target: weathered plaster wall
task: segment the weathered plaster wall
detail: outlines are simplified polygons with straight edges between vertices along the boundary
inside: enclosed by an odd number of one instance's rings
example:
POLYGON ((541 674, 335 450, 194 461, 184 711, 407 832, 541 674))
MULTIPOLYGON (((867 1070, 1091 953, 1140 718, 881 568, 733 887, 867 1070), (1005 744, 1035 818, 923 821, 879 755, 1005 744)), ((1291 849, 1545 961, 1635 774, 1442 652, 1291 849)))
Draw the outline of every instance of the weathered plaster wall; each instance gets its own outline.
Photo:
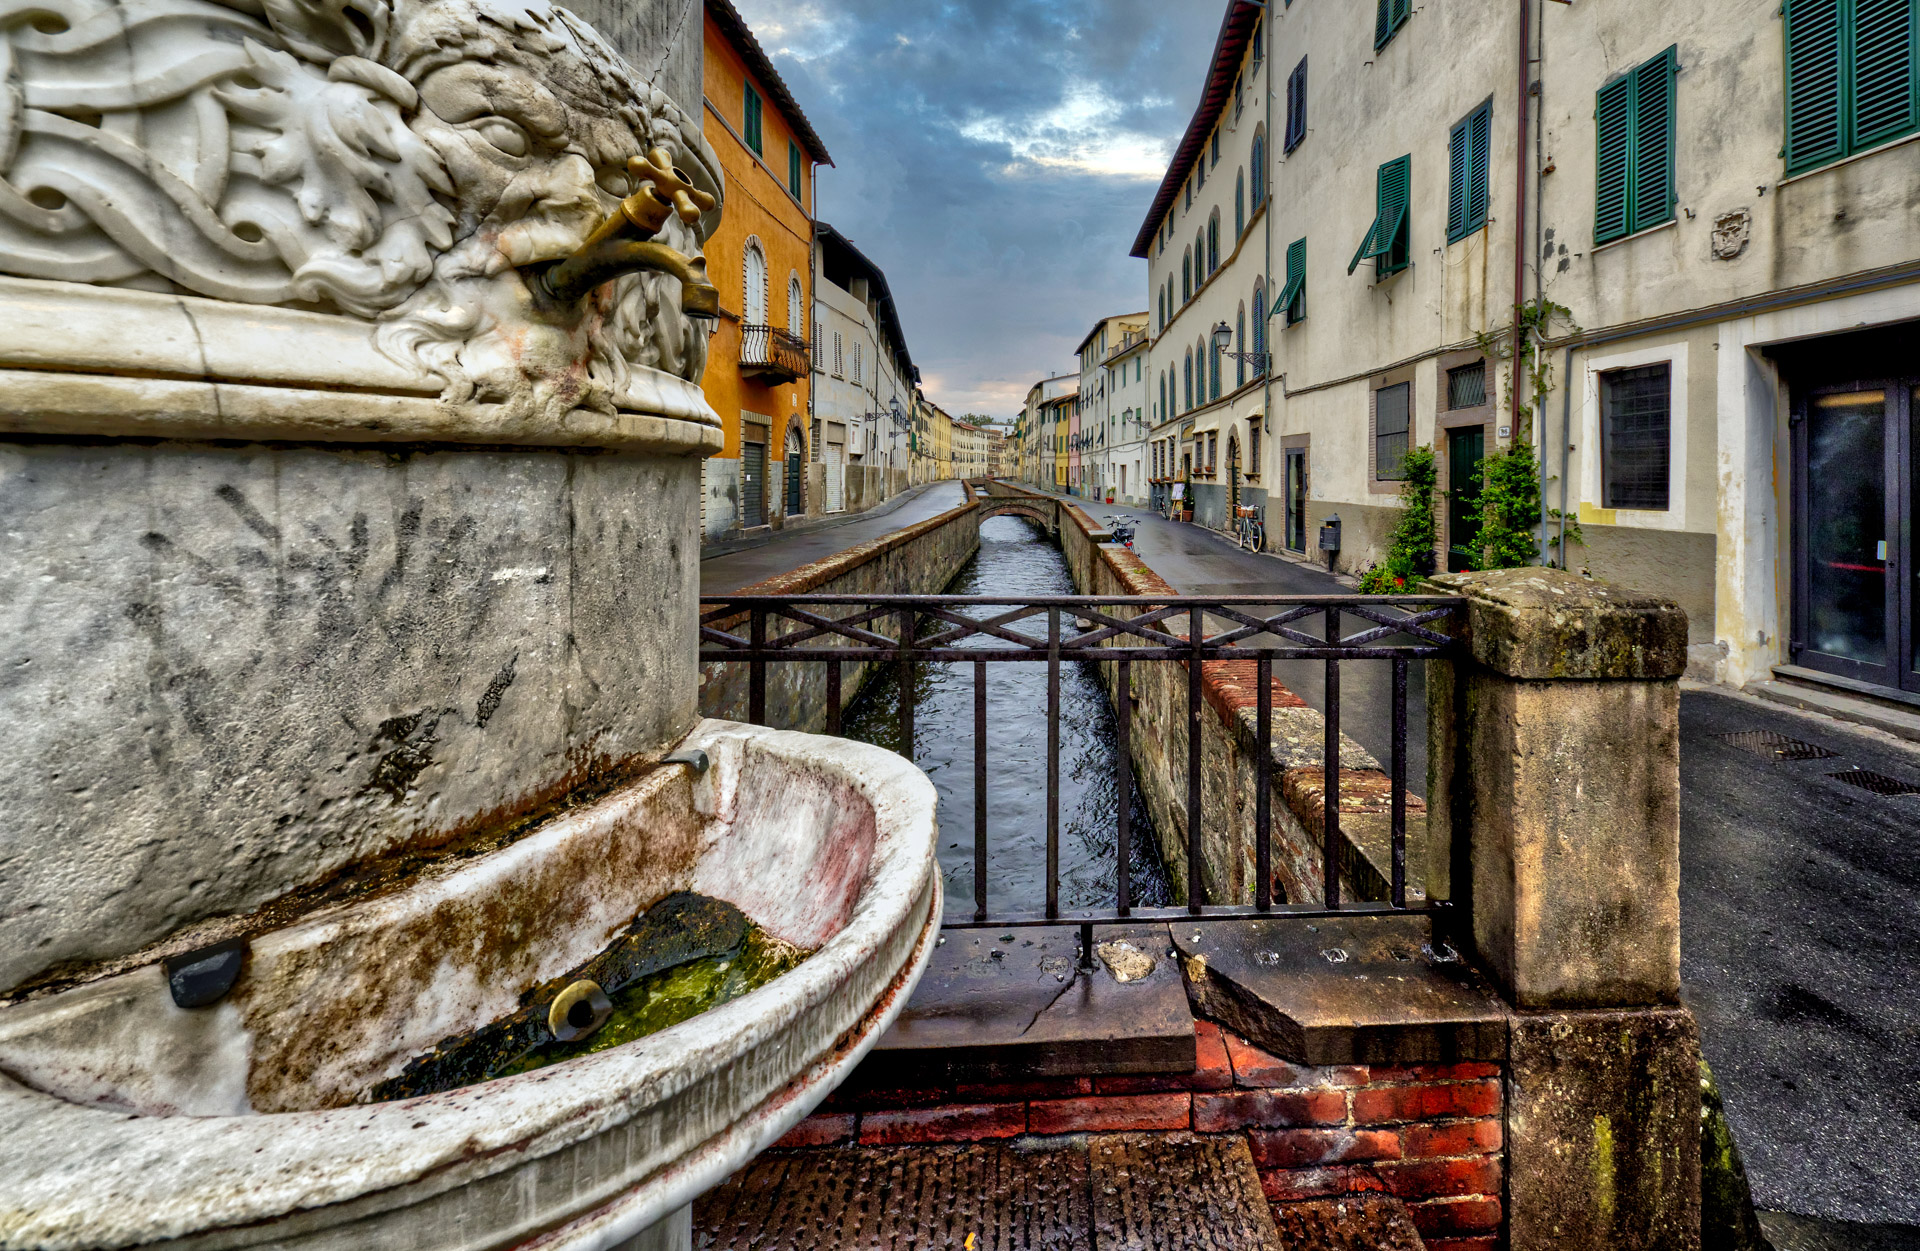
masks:
POLYGON ((0 682, 0 751, 12 765, 0 780, 0 988, 11 988, 59 966, 110 960, 225 914, 241 914, 373 855, 433 844, 506 820, 658 751, 693 726, 696 677, 691 649, 661 648, 657 640, 691 637, 697 588, 697 458, 607 454, 102 443, 0 443, 0 525, 6 630, 0 682))
POLYGON ((701 98, 703 73, 702 38, 704 7, 700 0, 569 0, 566 6, 593 26, 648 80, 690 111, 696 111, 701 98))

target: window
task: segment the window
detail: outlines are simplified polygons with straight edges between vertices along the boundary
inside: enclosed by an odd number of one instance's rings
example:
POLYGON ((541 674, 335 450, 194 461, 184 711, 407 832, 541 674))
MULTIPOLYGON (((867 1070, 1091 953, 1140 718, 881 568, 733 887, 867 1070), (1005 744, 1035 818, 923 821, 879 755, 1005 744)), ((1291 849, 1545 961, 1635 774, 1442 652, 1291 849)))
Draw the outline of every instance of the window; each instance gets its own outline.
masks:
POLYGON ((1236 322, 1236 369, 1235 373, 1236 387, 1245 384, 1247 374, 1245 354, 1247 350, 1245 339, 1246 331, 1246 312, 1244 304, 1238 307, 1236 322))
POLYGON ((1251 149, 1251 162, 1253 174, 1252 185, 1252 205, 1256 211, 1264 204, 1266 196, 1266 139, 1263 127, 1257 127, 1251 149))
POLYGON ((1377 0, 1376 26, 1374 48, 1378 50, 1386 45, 1397 31, 1409 18, 1413 0, 1377 0))
POLYGON ((1375 390, 1375 478, 1381 481, 1394 481, 1404 479, 1404 458, 1409 446, 1411 383, 1401 383, 1375 390))
POLYGON ((1216 127, 1211 139, 1211 158, 1210 162, 1212 166, 1218 166, 1221 151, 1219 131, 1216 127))
POLYGON ((1450 136, 1448 227, 1448 243, 1457 242, 1482 229, 1488 219, 1491 118, 1492 104, 1489 100, 1453 127, 1450 136))
POLYGON ((1486 387, 1486 365, 1484 360, 1447 371, 1448 410, 1456 410, 1477 408, 1487 404, 1486 387))
POLYGON ((766 259, 757 240, 750 240, 745 254, 744 269, 743 323, 752 326, 768 325, 768 272, 766 259))
POLYGON ((798 275, 790 275, 788 298, 788 330, 797 337, 806 338, 804 301, 803 291, 798 275))
POLYGON ((1194 247, 1195 263, 1195 285, 1196 291, 1204 282, 1207 275, 1211 272, 1206 266, 1205 228, 1196 232, 1196 239, 1194 247))
POLYGON ((1407 268, 1410 263, 1410 156, 1404 156, 1378 167, 1376 190, 1376 217, 1349 266, 1350 275, 1362 260, 1371 258, 1376 260, 1376 280, 1382 280, 1407 268))
POLYGON ((844 377, 844 340, 841 332, 836 331, 833 335, 833 359, 832 374, 836 377, 844 377))
POLYGON ((749 83, 744 86, 743 129, 743 137, 748 146, 758 154, 764 155, 762 100, 755 88, 749 83))
POLYGON ((1218 444, 1217 433, 1208 433, 1206 443, 1206 459, 1207 473, 1211 476, 1217 474, 1218 456, 1218 444))
POLYGON ((1182 271, 1182 303, 1191 300, 1193 293, 1193 257, 1191 251, 1183 258, 1182 271))
POLYGON ((1615 509, 1665 510, 1669 508, 1671 363, 1646 366, 1601 374, 1603 507, 1615 509))
POLYGON ((1186 354, 1184 366, 1184 410, 1191 410, 1194 406, 1193 369, 1193 354, 1190 349, 1186 354))
POLYGON ((1306 271, 1306 241, 1303 237, 1288 246, 1286 257, 1287 284, 1275 303, 1284 309, 1288 325, 1293 325, 1305 319, 1306 271))
POLYGON ((801 151, 798 143, 789 140, 789 190, 796 200, 803 200, 803 165, 801 151))
POLYGON ((1158 405, 1156 409, 1156 420, 1164 420, 1167 402, 1167 385, 1166 376, 1162 374, 1158 384, 1159 392, 1158 405))
POLYGON ((1220 266, 1220 215, 1216 209, 1209 219, 1206 230, 1207 240, 1207 273, 1210 277, 1220 266))
POLYGON ((1219 348, 1213 344, 1212 336, 1208 335, 1203 340, 1203 348, 1209 360, 1210 399, 1215 400, 1219 399, 1221 394, 1222 357, 1219 348))
POLYGON ((1920 53, 1916 49, 1916 10, 1910 0, 1786 0, 1786 168, 1789 176, 1849 156, 1915 130, 1920 124, 1920 53))
POLYGON ((862 344, 857 341, 852 345, 851 360, 851 366, 849 374, 849 379, 858 385, 863 381, 862 352, 862 344))
POLYGON ((1264 355, 1267 351, 1267 308, 1264 281, 1256 280, 1253 301, 1253 349, 1257 355, 1254 364, 1256 376, 1264 376, 1267 370, 1267 362, 1264 355))
POLYGON ((1678 68, 1675 47, 1601 88, 1596 106, 1597 159, 1596 224, 1594 242, 1600 244, 1638 232, 1674 218, 1674 83, 1678 68))
POLYGON ((1248 464, 1244 470, 1245 476, 1258 477, 1260 473, 1260 447, 1261 431, 1258 419, 1249 425, 1248 464))
POLYGON ((1246 227, 1245 202, 1245 174, 1242 170, 1237 173, 1234 198, 1235 226, 1234 238, 1238 240, 1244 235, 1246 227))
POLYGON ((1298 65, 1291 71, 1287 82, 1285 152, 1290 153, 1304 140, 1307 124, 1307 100, 1308 60, 1304 55, 1298 65))

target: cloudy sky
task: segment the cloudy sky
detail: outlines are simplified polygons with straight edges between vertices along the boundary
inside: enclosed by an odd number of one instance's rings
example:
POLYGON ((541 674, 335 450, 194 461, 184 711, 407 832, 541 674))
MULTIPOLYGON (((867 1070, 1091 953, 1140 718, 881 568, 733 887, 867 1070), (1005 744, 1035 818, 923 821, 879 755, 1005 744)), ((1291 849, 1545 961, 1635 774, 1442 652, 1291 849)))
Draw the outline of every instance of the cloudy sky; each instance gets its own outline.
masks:
POLYGON ((1014 416, 1033 380, 1073 368, 1072 351, 1098 316, 1148 307, 1146 264, 1127 255, 1167 161, 1197 102, 1204 68, 1219 26, 1225 0, 735 0, 837 162, 820 177, 820 213, 886 271, 929 396, 951 411, 1014 416))

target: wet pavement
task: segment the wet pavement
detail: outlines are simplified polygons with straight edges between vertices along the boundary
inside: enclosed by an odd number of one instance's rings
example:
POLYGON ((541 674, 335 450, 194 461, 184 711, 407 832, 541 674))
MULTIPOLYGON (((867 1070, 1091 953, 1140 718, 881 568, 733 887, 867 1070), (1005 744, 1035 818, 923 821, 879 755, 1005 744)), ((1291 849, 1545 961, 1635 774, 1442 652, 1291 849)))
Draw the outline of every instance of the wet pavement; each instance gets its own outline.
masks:
POLYGON ((965 497, 962 483, 955 481, 932 484, 893 510, 877 516, 864 516, 841 524, 790 535, 778 534, 759 546, 701 560, 701 593, 725 594, 822 559, 928 519, 961 505, 965 497))

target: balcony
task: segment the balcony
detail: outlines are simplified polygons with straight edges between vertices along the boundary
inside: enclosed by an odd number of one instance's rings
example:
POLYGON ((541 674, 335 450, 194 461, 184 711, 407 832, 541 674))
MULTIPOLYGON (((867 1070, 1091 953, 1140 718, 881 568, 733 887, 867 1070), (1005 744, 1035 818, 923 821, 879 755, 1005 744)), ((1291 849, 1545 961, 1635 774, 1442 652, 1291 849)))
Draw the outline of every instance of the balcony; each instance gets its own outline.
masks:
POLYGON ((743 377, 761 380, 771 385, 795 381, 809 373, 809 346, 807 341, 781 329, 765 325, 744 325, 742 329, 740 368, 743 377))

